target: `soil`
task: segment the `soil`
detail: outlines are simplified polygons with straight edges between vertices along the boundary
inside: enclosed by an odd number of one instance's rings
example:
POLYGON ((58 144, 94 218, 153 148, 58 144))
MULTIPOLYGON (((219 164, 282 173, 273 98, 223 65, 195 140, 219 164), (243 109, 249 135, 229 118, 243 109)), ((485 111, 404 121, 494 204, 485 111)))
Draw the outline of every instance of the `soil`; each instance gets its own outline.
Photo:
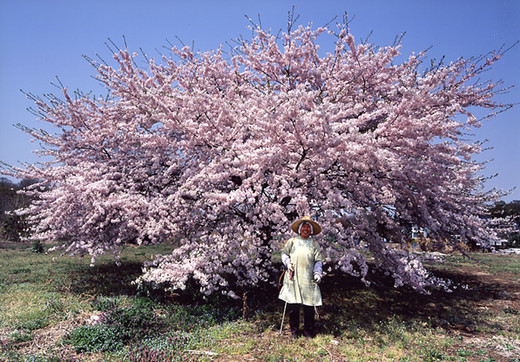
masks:
MULTIPOLYGON (((20 354, 24 356, 28 356, 42 354, 49 354, 51 349, 53 357, 60 358, 60 360, 85 360, 81 354, 75 352, 74 347, 62 343, 63 337, 74 329, 84 325, 90 324, 92 320, 92 316, 98 314, 98 312, 93 313, 83 313, 74 317, 42 329, 32 331, 31 335, 32 339, 29 341, 20 343, 17 347, 20 354)), ((93 361, 102 360, 101 355, 90 354, 89 359, 93 361)))

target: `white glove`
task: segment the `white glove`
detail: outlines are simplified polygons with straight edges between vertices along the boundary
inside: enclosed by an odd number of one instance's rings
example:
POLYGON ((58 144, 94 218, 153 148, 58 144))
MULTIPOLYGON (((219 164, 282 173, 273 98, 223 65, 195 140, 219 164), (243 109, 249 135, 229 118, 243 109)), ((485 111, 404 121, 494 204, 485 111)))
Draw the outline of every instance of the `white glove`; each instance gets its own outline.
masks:
POLYGON ((314 274, 314 282, 316 283, 320 283, 321 279, 321 276, 318 274, 314 274))
POLYGON ((282 252, 281 254, 281 258, 282 262, 287 268, 288 270, 293 271, 294 271, 294 266, 292 266, 292 263, 290 257, 286 253, 282 252))

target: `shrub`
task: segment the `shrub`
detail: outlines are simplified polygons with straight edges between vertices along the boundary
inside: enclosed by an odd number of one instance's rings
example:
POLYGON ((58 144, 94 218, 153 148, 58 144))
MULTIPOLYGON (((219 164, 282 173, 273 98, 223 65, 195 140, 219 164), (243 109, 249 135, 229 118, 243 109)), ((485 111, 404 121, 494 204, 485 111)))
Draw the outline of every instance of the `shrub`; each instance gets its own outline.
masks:
POLYGON ((44 247, 41 242, 40 240, 35 240, 32 245, 32 249, 31 247, 32 252, 37 254, 42 253, 45 251, 44 247))
POLYGON ((520 233, 518 232, 514 233, 511 233, 509 237, 510 246, 513 248, 520 248, 520 233))

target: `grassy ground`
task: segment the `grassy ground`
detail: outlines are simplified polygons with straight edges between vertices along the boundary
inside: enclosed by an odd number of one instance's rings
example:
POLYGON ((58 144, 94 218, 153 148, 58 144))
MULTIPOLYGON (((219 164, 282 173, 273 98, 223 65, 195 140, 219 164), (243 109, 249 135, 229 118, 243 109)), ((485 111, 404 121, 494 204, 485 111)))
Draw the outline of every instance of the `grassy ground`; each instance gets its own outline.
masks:
POLYGON ((167 245, 126 249, 123 255, 121 267, 115 266, 110 257, 102 257, 94 267, 89 267, 89 259, 61 258, 53 260, 58 254, 33 254, 30 246, 0 246, 0 360, 19 361, 57 361, 61 360, 118 361, 214 360, 219 361, 255 360, 276 361, 301 361, 312 360, 335 361, 520 361, 520 255, 472 254, 473 260, 461 257, 450 257, 444 264, 428 266, 435 274, 452 279, 457 287, 453 293, 437 292, 429 296, 419 295, 407 289, 393 289, 392 281, 377 275, 372 275, 373 285, 369 287, 346 275, 332 274, 325 277, 321 286, 324 297, 324 306, 318 309, 318 336, 314 339, 289 339, 287 321, 282 335, 278 335, 284 304, 276 299, 276 288, 247 295, 252 315, 247 321, 241 318, 241 303, 220 297, 205 300, 186 294, 165 294, 150 287, 139 290, 131 282, 140 274, 142 262, 157 253, 166 253, 172 248, 167 245))

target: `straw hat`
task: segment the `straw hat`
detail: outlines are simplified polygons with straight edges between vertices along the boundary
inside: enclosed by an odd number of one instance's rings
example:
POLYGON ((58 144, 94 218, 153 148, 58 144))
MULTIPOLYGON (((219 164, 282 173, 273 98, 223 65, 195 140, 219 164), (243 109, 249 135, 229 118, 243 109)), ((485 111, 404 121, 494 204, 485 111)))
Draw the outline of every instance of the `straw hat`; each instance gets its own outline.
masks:
POLYGON ((321 226, 316 222, 309 217, 308 216, 304 216, 299 220, 295 222, 291 225, 291 229, 296 233, 298 233, 299 225, 305 222, 306 222, 312 225, 313 229, 312 235, 316 235, 320 233, 321 231, 321 226))

